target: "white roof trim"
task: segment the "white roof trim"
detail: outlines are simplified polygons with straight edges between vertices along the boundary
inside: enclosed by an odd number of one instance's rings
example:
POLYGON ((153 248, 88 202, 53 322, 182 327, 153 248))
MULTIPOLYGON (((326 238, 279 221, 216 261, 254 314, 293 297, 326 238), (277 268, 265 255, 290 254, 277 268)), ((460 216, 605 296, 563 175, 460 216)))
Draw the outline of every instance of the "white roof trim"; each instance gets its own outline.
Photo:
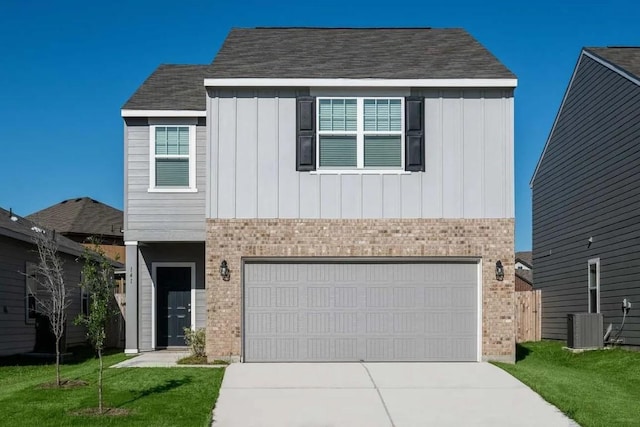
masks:
POLYGON ((121 117, 206 117, 206 111, 194 110, 141 110, 121 109, 121 117))
POLYGON ((640 85, 640 81, 638 79, 622 70, 615 65, 584 49, 582 49, 581 54, 578 59, 572 76, 563 98, 562 102, 558 111, 551 130, 547 139, 542 153, 539 159, 529 184, 530 188, 532 188, 535 179, 551 138, 555 130, 559 116, 564 106, 567 97, 570 90, 579 67, 579 65, 583 55, 597 62, 603 66, 615 72, 636 84, 640 85))
POLYGON ((517 88, 517 79, 399 79, 349 79, 335 78, 325 79, 303 78, 208 78, 204 80, 205 87, 400 87, 404 88, 409 87, 502 87, 517 88))

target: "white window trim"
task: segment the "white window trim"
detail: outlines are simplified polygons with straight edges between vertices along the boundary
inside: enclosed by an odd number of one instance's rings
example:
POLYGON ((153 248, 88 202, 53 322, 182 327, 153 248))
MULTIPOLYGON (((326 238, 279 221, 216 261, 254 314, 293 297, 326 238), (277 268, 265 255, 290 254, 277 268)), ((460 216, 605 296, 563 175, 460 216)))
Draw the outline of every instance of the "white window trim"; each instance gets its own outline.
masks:
POLYGON ((408 174, 411 172, 405 171, 405 98, 397 96, 322 96, 316 98, 316 164, 316 170, 314 174, 408 174), (364 168, 364 142, 365 136, 372 135, 396 135, 400 135, 401 155, 401 166, 397 168, 380 169, 364 168), (320 135, 355 135, 357 147, 357 166, 354 168, 350 167, 337 169, 323 168, 320 165, 320 135), (400 100, 401 116, 401 122, 400 131, 364 131, 364 99, 379 100, 377 99, 389 100, 400 100), (356 131, 320 131, 320 100, 351 100, 355 99, 357 104, 357 127, 356 131))
POLYGON ((587 282, 588 290, 588 312, 592 314, 591 307, 591 290, 595 288, 591 285, 591 266, 594 265, 596 266, 596 282, 595 286, 597 298, 597 309, 596 313, 600 313, 600 258, 596 258, 588 260, 588 278, 587 282))
POLYGON ((189 267, 191 270, 191 295, 190 299, 191 303, 191 328, 194 332, 196 329, 196 262, 152 262, 152 275, 151 298, 151 346, 153 350, 156 350, 156 343, 157 339, 156 334, 157 308, 156 304, 157 298, 157 267, 189 267))
POLYGON ((196 125, 155 124, 149 126, 149 185, 148 192, 180 193, 197 192, 196 181, 196 125), (166 155, 156 156, 155 151, 155 135, 157 127, 185 127, 189 129, 189 152, 188 156, 189 164, 189 187, 158 187, 155 185, 156 179, 156 158, 185 158, 185 155, 166 155))

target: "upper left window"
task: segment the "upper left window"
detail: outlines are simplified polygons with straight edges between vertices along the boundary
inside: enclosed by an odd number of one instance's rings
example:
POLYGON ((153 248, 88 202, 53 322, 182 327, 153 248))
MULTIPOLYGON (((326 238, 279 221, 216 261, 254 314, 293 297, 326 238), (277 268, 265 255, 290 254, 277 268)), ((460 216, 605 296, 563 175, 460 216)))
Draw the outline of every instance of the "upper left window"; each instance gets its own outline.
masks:
POLYGON ((196 127, 192 125, 186 126, 165 126, 155 125, 150 127, 150 150, 151 154, 150 175, 150 191, 195 191, 195 137, 196 127))

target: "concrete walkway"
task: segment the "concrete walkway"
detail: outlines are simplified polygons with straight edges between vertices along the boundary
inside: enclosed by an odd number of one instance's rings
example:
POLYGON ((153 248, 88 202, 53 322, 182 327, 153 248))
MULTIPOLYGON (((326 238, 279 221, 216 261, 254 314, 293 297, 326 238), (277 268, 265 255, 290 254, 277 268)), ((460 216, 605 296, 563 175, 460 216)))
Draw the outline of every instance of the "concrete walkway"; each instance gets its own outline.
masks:
POLYGON ((227 368, 214 414, 213 427, 298 427, 327 427, 331 426, 362 427, 485 426, 496 427, 565 427, 577 425, 523 384, 500 369, 487 363, 307 363, 233 364, 227 368))
POLYGON ((167 367, 188 366, 186 365, 178 365, 177 361, 189 355, 189 351, 181 351, 161 350, 159 351, 145 352, 112 366, 112 368, 137 367, 167 367))

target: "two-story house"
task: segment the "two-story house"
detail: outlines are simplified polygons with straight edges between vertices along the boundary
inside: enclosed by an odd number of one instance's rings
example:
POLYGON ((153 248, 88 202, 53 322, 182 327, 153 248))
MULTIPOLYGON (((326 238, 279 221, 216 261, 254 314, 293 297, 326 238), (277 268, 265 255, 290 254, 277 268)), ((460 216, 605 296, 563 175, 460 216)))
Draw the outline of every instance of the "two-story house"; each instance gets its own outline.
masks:
POLYGON ((185 327, 206 327, 208 357, 248 361, 445 361, 514 360, 514 224, 513 153, 515 76, 467 32, 460 29, 401 28, 258 28, 232 30, 211 65, 160 65, 121 109, 125 124, 125 241, 127 248, 127 352, 136 352, 183 345, 181 330, 185 327))

